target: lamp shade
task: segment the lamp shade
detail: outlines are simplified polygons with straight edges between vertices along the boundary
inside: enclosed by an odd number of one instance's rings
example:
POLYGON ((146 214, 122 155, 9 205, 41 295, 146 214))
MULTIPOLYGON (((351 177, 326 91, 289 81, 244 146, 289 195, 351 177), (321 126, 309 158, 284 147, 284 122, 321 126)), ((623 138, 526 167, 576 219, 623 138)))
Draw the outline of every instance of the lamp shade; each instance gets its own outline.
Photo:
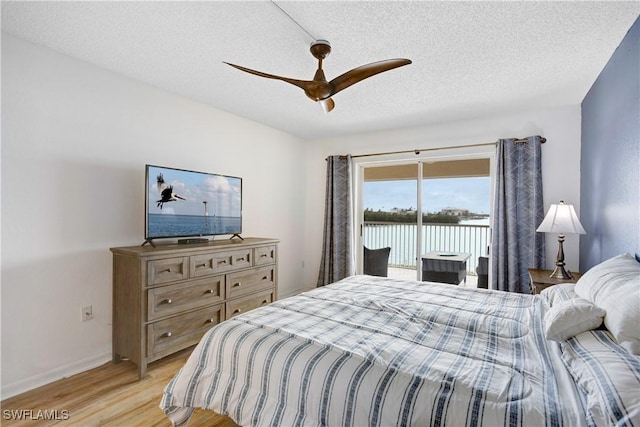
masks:
POLYGON ((566 204, 562 201, 558 204, 552 204, 542 222, 536 231, 563 234, 567 233, 578 234, 586 234, 586 233, 580 222, 573 206, 574 205, 566 204))

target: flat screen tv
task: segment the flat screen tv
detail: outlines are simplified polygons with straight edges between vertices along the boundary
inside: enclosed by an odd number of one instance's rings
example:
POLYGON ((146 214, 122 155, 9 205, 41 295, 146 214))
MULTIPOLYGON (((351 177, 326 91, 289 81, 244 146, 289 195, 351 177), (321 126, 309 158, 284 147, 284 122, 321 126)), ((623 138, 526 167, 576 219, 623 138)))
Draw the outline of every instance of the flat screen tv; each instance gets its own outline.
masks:
POLYGON ((145 243, 153 243, 151 239, 185 237, 179 243, 207 241, 202 237, 227 234, 240 237, 242 229, 242 179, 237 177, 150 165, 146 165, 145 218, 145 243))

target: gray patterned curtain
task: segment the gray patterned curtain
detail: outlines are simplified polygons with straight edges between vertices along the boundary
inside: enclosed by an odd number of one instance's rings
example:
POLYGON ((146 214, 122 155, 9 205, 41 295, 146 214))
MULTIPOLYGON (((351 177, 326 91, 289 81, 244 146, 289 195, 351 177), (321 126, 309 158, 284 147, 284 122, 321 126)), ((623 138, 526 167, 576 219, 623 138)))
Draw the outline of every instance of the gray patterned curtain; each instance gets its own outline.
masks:
POLYGON ((515 143, 513 139, 502 139, 497 142, 497 166, 495 200, 493 215, 491 253, 492 289, 529 294, 532 293, 528 272, 528 268, 544 268, 544 234, 535 232, 544 217, 544 209, 542 196, 541 145, 539 136, 527 138, 528 143, 515 143))
POLYGON ((349 276, 353 274, 352 249, 352 225, 351 214, 352 210, 351 195, 351 156, 329 156, 327 160, 327 176, 323 246, 322 257, 317 285, 322 286, 329 284, 349 276))

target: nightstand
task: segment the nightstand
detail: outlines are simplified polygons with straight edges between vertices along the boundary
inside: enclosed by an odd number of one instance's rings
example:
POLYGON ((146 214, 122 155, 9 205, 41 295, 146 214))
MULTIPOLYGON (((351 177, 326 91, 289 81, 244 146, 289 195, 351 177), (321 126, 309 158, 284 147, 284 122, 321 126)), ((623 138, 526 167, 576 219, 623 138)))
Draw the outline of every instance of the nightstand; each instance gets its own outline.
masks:
POLYGON ((535 269, 529 269, 528 272, 529 272, 530 280, 534 293, 535 294, 539 294, 542 290, 546 288, 557 284, 568 283, 576 283, 578 279, 582 276, 583 273, 571 272, 572 278, 570 279, 558 279, 549 277, 553 270, 535 269))

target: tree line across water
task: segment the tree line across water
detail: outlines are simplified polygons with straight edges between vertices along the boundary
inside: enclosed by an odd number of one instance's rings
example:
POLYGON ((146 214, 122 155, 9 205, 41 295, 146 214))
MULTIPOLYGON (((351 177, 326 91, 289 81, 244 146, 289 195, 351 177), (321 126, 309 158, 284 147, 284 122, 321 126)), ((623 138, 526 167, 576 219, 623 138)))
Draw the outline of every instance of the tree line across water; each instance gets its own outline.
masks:
MULTIPOLYGON (((364 222, 382 222, 405 223, 417 223, 417 211, 388 212, 378 210, 377 212, 370 209, 365 209, 364 214, 364 222)), ((422 223, 437 223, 458 224, 460 221, 460 217, 452 215, 437 213, 427 213, 422 215, 422 223)))

